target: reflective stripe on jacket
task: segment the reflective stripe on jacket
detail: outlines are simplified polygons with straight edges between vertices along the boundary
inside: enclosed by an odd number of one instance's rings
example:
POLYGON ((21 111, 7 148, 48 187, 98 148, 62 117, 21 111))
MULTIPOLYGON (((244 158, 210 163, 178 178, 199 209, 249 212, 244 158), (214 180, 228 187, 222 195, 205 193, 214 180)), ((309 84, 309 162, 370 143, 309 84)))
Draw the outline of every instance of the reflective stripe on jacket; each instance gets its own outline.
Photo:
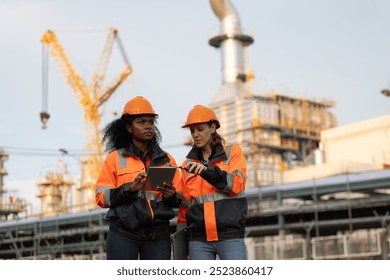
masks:
MULTIPOLYGON (((188 228, 187 230, 190 240, 214 241, 238 238, 244 237, 245 227, 245 223, 247 215, 247 202, 245 197, 246 169, 245 159, 241 149, 238 145, 234 145, 228 146, 223 145, 215 147, 212 158, 211 157, 207 165, 207 170, 203 172, 200 176, 190 173, 186 173, 183 185, 183 196, 187 199, 182 204, 179 210, 178 223, 187 223, 188 228)), ((184 164, 186 164, 190 161, 201 162, 199 156, 199 149, 195 148, 190 151, 184 164)))

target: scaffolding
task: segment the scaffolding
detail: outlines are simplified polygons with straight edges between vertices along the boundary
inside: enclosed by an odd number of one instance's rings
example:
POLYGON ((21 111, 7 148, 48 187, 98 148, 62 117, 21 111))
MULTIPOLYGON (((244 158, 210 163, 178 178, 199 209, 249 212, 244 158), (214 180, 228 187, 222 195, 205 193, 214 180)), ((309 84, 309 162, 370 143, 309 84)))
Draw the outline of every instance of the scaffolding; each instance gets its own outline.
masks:
POLYGON ((247 187, 274 185, 282 183, 282 172, 295 166, 312 164, 314 159, 314 151, 318 148, 320 140, 320 134, 322 130, 336 126, 336 119, 329 109, 333 107, 334 103, 330 101, 315 101, 306 99, 289 97, 275 93, 263 96, 243 93, 233 98, 229 98, 209 105, 217 113, 221 126, 220 133, 227 143, 240 145, 246 158, 248 178, 247 187))

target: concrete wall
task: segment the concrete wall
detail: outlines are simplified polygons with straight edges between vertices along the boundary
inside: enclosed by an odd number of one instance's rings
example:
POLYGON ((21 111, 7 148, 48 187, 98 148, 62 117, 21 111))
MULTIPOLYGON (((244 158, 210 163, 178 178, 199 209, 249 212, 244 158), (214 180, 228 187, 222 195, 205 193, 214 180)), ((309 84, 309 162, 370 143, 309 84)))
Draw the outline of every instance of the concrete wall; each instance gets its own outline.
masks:
POLYGON ((326 163, 338 163, 346 161, 372 164, 382 166, 386 164, 390 165, 390 115, 386 115, 384 116, 356 123, 325 130, 321 134, 321 145, 324 152, 325 160, 326 163))

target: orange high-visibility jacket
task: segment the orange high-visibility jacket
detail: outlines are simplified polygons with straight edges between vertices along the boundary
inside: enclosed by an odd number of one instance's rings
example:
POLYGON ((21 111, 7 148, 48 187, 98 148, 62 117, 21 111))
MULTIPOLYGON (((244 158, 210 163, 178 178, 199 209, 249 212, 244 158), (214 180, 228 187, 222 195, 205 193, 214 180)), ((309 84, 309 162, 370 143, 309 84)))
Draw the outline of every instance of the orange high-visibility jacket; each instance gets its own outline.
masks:
MULTIPOLYGON (((240 238, 244 237, 247 212, 247 201, 245 196, 246 172, 246 165, 244 156, 241 149, 238 145, 231 145, 229 146, 221 145, 214 148, 212 155, 207 164, 207 170, 200 175, 196 175, 188 172, 183 177, 182 195, 187 199, 182 204, 179 210, 178 223, 187 223, 187 233, 189 240, 210 241, 215 241, 240 238)), ((200 157, 201 153, 199 149, 193 148, 189 153, 186 160, 183 165, 191 161, 198 162, 202 162, 200 157)))
MULTIPOLYGON (((173 207, 178 207, 181 201, 175 197, 168 199, 163 199, 160 192, 151 190, 143 191, 130 191, 131 185, 137 175, 141 172, 145 172, 149 166, 173 165, 176 166, 176 162, 171 155, 161 150, 157 143, 151 146, 151 157, 147 158, 146 165, 135 155, 132 148, 115 150, 107 156, 101 169, 96 185, 96 201, 99 206, 103 208, 110 208, 106 217, 110 219, 110 229, 113 228, 121 232, 128 233, 133 237, 137 239, 154 239, 161 238, 156 230, 164 233, 164 238, 169 237, 169 220, 174 217, 173 207)), ((180 192, 180 174, 177 170, 174 180, 173 185, 178 188, 176 192, 180 192)))

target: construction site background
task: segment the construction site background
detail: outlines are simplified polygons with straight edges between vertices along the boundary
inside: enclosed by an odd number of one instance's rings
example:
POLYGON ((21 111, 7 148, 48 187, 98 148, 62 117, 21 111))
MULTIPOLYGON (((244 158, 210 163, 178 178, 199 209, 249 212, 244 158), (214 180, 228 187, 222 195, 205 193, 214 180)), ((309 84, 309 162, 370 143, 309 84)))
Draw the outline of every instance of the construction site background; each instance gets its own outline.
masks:
MULTIPOLYGON (((229 1, 213 1, 209 3, 221 24, 218 33, 209 40, 209 45, 220 50, 222 54, 222 84, 208 105, 216 112, 221 125, 219 132, 228 144, 239 144, 242 148, 246 159, 248 176, 246 193, 249 205, 245 240, 248 247, 249 259, 388 259, 390 250, 390 219, 388 207, 390 200, 390 143, 389 139, 390 115, 343 126, 337 126, 336 118, 332 111, 335 105, 334 101, 295 97, 277 92, 255 92, 250 85, 255 73, 247 66, 247 49, 255 40, 242 29, 236 9, 229 1)), ((98 209, 94 201, 94 183, 97 165, 87 157, 80 161, 80 177, 76 178, 68 172, 65 164, 60 161, 57 170, 48 171, 37 183, 41 209, 40 213, 33 213, 29 202, 10 195, 4 188, 4 178, 7 174, 4 164, 9 158, 6 150, 0 148, 0 259, 105 259, 105 240, 108 228, 105 216, 107 209, 98 209)), ((97 145, 99 120, 97 111, 98 105, 107 100, 104 92, 89 91, 93 84, 88 90, 83 86, 72 89, 85 109, 84 120, 87 126, 93 121, 94 131, 86 134, 87 150, 94 151, 91 147, 97 145), (94 108, 93 118, 89 119, 89 105, 94 108), (88 95, 97 93, 97 99, 88 95), (84 104, 85 97, 91 101, 84 104)), ((63 65, 68 66, 65 76, 78 79, 57 40, 51 51, 63 65)), ((102 154, 88 154, 94 158, 99 158, 102 154)), ((175 229, 176 221, 172 220, 172 233, 175 229)), ((125 68, 125 75, 130 74, 129 68, 125 68)), ((109 89, 115 90, 121 79, 118 83, 109 89)), ((44 44, 54 41, 43 40, 44 44)))

